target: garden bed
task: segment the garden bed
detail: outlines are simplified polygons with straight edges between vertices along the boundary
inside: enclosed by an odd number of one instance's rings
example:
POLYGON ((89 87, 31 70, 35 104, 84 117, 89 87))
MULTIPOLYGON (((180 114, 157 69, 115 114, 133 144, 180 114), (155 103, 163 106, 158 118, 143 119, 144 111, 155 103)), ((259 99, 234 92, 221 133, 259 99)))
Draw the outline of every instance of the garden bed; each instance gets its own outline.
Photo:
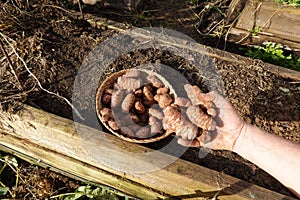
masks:
POLYGON ((228 40, 241 44, 250 45, 262 45, 266 42, 275 42, 284 45, 288 49, 293 52, 300 57, 300 37, 298 33, 300 32, 300 8, 280 3, 276 3, 273 1, 266 1, 262 2, 249 0, 251 1, 248 1, 239 18, 237 22, 232 29, 230 29, 228 40))
MULTIPOLYGON (((94 16, 86 16, 90 24, 74 15, 52 6, 45 7, 33 9, 30 15, 20 15, 17 22, 7 17, 7 28, 3 29, 3 33, 11 38, 10 42, 24 60, 29 68, 36 76, 45 89, 71 100, 73 83, 80 66, 84 59, 96 45, 113 35, 116 29, 121 31, 122 27, 110 23, 110 28, 114 27, 115 30, 104 28, 105 20, 102 20, 101 30, 89 26, 99 20, 90 20, 94 16)), ((254 124, 261 128, 290 140, 300 142, 300 121, 300 104, 299 73, 268 64, 199 45, 189 46, 181 40, 176 40, 179 47, 208 58, 210 63, 216 67, 225 84, 224 88, 228 99, 234 106, 247 122, 254 124)), ((15 126, 14 120, 6 119, 7 113, 0 119, 11 126, 5 126, 2 136, 1 143, 6 146, 12 145, 20 151, 31 150, 26 152, 30 156, 43 158, 53 164, 53 157, 47 157, 48 152, 55 156, 61 156, 65 163, 73 163, 74 159, 79 163, 70 171, 75 174, 81 171, 76 167, 88 164, 99 165, 96 161, 85 160, 89 154, 85 149, 70 147, 72 154, 69 154, 63 150, 57 150, 62 143, 67 144, 69 139, 78 143, 78 136, 70 137, 75 132, 57 129, 59 134, 54 143, 45 144, 46 138, 39 139, 39 134, 48 135, 58 127, 65 126, 69 127, 72 122, 28 107, 23 112, 30 120, 30 111, 35 116, 33 121, 21 120, 19 125, 23 126, 25 122, 27 129, 8 129, 15 126), (35 126, 47 123, 50 132, 34 132, 35 126), (40 116, 47 116, 46 122, 42 117, 40 122, 37 113, 44 113, 40 116), (51 122, 60 123, 60 120, 63 124, 56 124, 51 127, 51 122), (13 135, 11 130, 18 130, 13 135)), ((198 181, 206 192, 214 190, 207 186, 212 182, 206 182, 203 187, 203 179, 195 178, 196 172, 192 176, 184 174, 193 169, 205 170, 209 168, 221 172, 220 174, 208 169, 214 178, 219 177, 230 180, 230 185, 237 181, 223 174, 228 174, 251 183, 289 196, 293 196, 288 190, 273 178, 262 170, 233 153, 224 151, 212 151, 204 158, 199 158, 199 148, 190 148, 181 158, 178 162, 184 166, 191 166, 173 179, 177 181, 186 177, 198 181)), ((3 109, 15 113, 24 103, 66 118, 72 119, 72 109, 65 101, 56 96, 40 90, 36 82, 13 52, 12 47, 5 43, 6 50, 14 64, 14 69, 19 80, 19 86, 6 60, 2 59, 1 72, 1 92, 0 96, 3 109)), ((188 77, 187 69, 191 67, 190 63, 180 56, 162 50, 149 47, 145 49, 133 51, 118 58, 110 67, 115 70, 132 67, 151 62, 158 62, 178 69, 188 77)), ((95 113, 94 106, 90 103, 94 101, 96 88, 89 89, 90 83, 86 82, 82 86, 86 88, 86 103, 77 105, 76 108, 85 115, 95 113)), ((101 183, 116 187, 123 175, 114 171, 118 176, 112 176, 108 169, 98 168, 88 165, 88 169, 92 168, 96 173, 94 177, 113 177, 106 180, 111 181, 101 183)), ((130 175, 125 176, 125 186, 117 189, 134 194, 132 187, 143 179, 130 175)), ((164 196, 194 194, 197 189, 188 184, 190 191, 186 186, 181 194, 171 193, 164 196)), ((144 194, 159 196, 161 188, 151 192, 155 184, 148 188, 144 188, 144 194)), ((169 140, 146 145, 147 149, 158 149, 169 140)), ((273 199, 283 197, 277 194, 263 190, 263 196, 270 197, 276 195, 273 199)), ((137 32, 146 43, 152 36, 137 32)), ((201 78, 197 81, 189 79, 195 83, 200 84, 210 80, 201 78)), ((254 190, 244 185, 245 191, 261 191, 256 185, 254 190)), ((170 170, 166 169, 164 176, 179 170, 175 168, 170 170)), ((100 124, 86 124, 98 129, 100 124)), ((133 145, 136 149, 145 150, 141 146, 133 145)), ((216 182, 215 189, 220 189, 219 182, 216 182)), ((129 144, 115 140, 124 146, 129 144)), ((221 188, 228 186, 225 180, 221 188)), ((167 38, 162 38, 163 42, 170 44, 170 41, 163 41, 167 38)), ((56 167, 64 166, 60 163, 56 163, 56 167)), ((201 192, 197 192, 199 196, 206 196, 201 192)), ((242 192, 238 194, 250 198, 242 192)), ((68 166, 73 165, 67 164, 64 170, 68 170, 68 166)), ((80 177, 86 172, 81 172, 80 177)), ((93 129, 91 133, 97 133, 93 129)), ((212 196, 217 193, 208 194, 212 196)), ((46 130, 42 128, 36 130, 46 130)), ((172 151, 167 153, 172 155, 172 151)), ((91 178, 88 174, 86 178, 91 178)), ((93 179, 92 181, 101 182, 93 179)), ((177 148, 181 148, 178 144, 177 148)))

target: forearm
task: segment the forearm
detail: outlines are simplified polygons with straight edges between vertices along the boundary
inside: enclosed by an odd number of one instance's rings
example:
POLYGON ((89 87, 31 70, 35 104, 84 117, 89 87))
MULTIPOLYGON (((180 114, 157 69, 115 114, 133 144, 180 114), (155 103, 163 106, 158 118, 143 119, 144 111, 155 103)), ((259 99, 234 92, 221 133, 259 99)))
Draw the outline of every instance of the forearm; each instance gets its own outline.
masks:
POLYGON ((246 159, 254 163, 274 177, 287 187, 292 190, 300 197, 300 144, 295 143, 284 139, 278 136, 272 135, 254 126, 247 124, 245 128, 235 145, 233 151, 237 153, 246 159))

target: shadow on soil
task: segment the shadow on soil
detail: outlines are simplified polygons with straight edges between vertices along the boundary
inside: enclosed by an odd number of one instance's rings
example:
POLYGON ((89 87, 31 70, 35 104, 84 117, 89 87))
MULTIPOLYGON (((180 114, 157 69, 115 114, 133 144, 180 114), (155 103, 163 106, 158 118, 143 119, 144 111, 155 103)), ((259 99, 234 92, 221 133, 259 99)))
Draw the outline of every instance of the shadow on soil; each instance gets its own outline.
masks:
POLYGON ((222 189, 213 191, 205 192, 204 192, 200 190, 196 190, 194 194, 190 194, 174 196, 167 199, 180 199, 197 198, 211 198, 216 200, 220 199, 218 197, 226 196, 231 195, 237 194, 244 190, 248 189, 249 187, 253 185, 242 181, 239 181, 222 189))

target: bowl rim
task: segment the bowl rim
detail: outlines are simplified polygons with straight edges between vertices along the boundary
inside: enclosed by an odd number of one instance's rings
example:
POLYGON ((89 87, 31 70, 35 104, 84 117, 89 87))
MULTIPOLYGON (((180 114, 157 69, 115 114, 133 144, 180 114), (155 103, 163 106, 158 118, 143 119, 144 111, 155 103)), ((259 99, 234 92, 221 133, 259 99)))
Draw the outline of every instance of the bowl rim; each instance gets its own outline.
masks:
MULTIPOLYGON (((135 143, 149 143, 161 140, 167 137, 173 133, 173 131, 166 131, 162 134, 156 137, 145 138, 141 139, 127 137, 110 128, 107 123, 104 122, 101 117, 100 110, 104 107, 102 103, 101 98, 105 89, 109 87, 114 83, 115 83, 118 78, 119 77, 125 74, 129 70, 133 70, 131 69, 124 69, 113 73, 106 78, 99 86, 97 90, 96 97, 96 112, 97 116, 100 121, 111 133, 120 138, 123 140, 135 143)), ((134 69, 137 70, 143 71, 149 74, 157 76, 163 83, 168 85, 170 90, 174 95, 174 97, 176 97, 176 93, 168 83, 163 76, 151 70, 141 69, 134 69)))

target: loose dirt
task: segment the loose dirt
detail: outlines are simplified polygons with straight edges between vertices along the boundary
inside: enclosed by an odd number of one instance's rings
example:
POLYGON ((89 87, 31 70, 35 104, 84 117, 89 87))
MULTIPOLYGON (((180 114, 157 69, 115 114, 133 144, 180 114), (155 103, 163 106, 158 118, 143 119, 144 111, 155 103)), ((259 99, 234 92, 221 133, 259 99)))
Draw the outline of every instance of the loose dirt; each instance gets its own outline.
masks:
MULTIPOLYGON (((115 31, 94 29, 84 20, 74 19, 66 9, 74 6, 68 5, 35 3, 15 5, 8 2, 0 4, 4 8, 0 12, 0 31, 9 38, 10 43, 24 60, 31 72, 37 77, 44 88, 71 100, 73 83, 81 64, 95 46, 111 36, 115 31)), ((300 143, 300 87, 299 82, 284 78, 263 69, 264 64, 258 61, 253 61, 240 65, 214 59, 213 62, 222 76, 224 81, 227 98, 234 106, 246 121, 272 133, 293 141, 300 143)), ((72 111, 69 105, 61 99, 42 91, 22 63, 13 52, 13 48, 1 38, 12 62, 15 76, 2 52, 0 54, 0 100, 2 109, 14 112, 19 111, 21 103, 25 103, 58 115, 72 119, 72 111)), ((200 37, 195 26, 202 30, 207 29, 207 25, 198 23, 195 8, 186 1, 182 4, 175 0, 172 4, 168 3, 173 9, 167 9, 166 1, 161 0, 153 2, 152 7, 145 5, 145 11, 134 14, 128 14, 127 19, 125 13, 105 9, 104 16, 114 19, 120 19, 124 22, 142 26, 160 26, 176 29, 194 37, 198 41, 204 41, 206 37, 200 37), (185 18, 188 21, 179 21, 185 18), (178 7, 183 7, 181 11, 178 7)), ((254 184, 288 195, 293 196, 284 186, 258 167, 233 153, 225 151, 212 151, 204 158, 199 158, 199 148, 190 148, 181 158, 239 178, 254 184)), ((202 78, 189 76, 188 69, 192 66, 186 60, 169 52, 155 49, 145 49, 131 52, 118 58, 110 67, 115 70, 134 67, 144 63, 157 62, 173 67, 186 76, 188 80, 206 90, 205 82, 202 78)), ((41 181, 48 180, 44 190, 55 191, 67 186, 66 192, 74 189, 79 182, 65 178, 53 179, 57 174, 22 163, 22 170, 39 177, 41 181)), ((23 198, 29 192, 18 189, 26 186, 20 182, 20 186, 15 190, 19 198, 23 198)), ((145 145, 151 148, 159 148, 165 141, 145 145)), ((87 7, 85 13, 90 10, 96 13, 95 8, 87 7)), ((35 189, 34 194, 39 197, 39 190, 35 189)), ((78 105, 80 109, 85 107, 85 105, 78 105)), ((94 109, 87 112, 95 112, 94 109)), ((51 193, 47 192, 47 197, 51 193)))

